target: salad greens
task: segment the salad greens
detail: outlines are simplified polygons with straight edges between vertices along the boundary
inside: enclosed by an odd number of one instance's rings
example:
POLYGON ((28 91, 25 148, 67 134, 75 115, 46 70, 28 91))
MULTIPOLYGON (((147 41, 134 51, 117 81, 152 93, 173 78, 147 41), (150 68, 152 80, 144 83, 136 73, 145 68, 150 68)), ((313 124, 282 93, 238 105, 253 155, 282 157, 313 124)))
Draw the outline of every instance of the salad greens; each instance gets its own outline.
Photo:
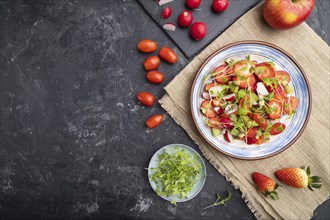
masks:
MULTIPOLYGON (((150 176, 151 180, 156 183, 156 193, 160 196, 179 196, 179 198, 187 198, 188 191, 192 190, 196 182, 197 182, 198 176, 201 172, 202 165, 198 158, 197 154, 192 155, 185 150, 177 147, 173 153, 169 153, 166 149, 159 157, 159 162, 157 167, 149 168, 153 172, 150 176)), ((171 203, 176 205, 176 201, 172 200, 171 203)))

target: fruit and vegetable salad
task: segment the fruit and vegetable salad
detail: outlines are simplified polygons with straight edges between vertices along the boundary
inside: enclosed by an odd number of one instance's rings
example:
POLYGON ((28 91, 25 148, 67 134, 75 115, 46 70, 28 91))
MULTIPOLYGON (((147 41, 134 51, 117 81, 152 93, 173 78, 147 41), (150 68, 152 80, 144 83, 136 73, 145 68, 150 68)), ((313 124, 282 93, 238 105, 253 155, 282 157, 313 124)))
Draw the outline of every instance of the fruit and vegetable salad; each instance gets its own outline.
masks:
POLYGON ((274 62, 270 60, 266 62, 259 62, 250 59, 250 55, 242 59, 238 60, 228 59, 219 65, 203 78, 204 88, 202 95, 201 111, 205 117, 205 123, 211 128, 212 136, 222 136, 227 142, 242 141, 249 145, 254 144, 259 145, 270 140, 271 135, 277 135, 283 132, 286 128, 284 121, 292 117, 296 110, 298 105, 298 99, 293 95, 293 88, 290 84, 290 76, 288 72, 280 70, 276 70, 274 62))

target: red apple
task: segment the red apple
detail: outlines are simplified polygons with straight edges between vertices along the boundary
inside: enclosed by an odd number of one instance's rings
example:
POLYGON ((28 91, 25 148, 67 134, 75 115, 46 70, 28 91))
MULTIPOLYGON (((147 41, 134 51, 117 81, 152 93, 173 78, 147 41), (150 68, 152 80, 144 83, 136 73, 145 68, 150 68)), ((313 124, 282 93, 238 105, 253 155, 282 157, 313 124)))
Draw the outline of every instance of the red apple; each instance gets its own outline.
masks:
POLYGON ((300 24, 307 19, 307 18, 311 13, 314 6, 314 0, 265 0, 263 11, 263 15, 267 23, 272 27, 276 29, 288 29, 296 26, 300 24))

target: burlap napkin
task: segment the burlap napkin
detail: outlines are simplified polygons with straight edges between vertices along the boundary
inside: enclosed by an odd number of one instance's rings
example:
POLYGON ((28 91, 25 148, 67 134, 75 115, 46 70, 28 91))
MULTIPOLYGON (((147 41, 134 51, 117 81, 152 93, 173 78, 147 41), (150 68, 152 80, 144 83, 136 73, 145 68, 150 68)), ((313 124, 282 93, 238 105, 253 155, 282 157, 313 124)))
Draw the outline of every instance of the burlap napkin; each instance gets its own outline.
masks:
POLYGON ((165 88, 166 93, 160 101, 161 105, 197 144, 204 155, 228 181, 241 190, 244 198, 248 206, 258 219, 310 219, 313 214, 313 210, 329 197, 329 47, 308 25, 304 23, 293 29, 285 31, 279 31, 269 28, 262 19, 262 4, 248 12, 216 39, 176 76, 165 88), (295 144, 285 151, 273 157, 257 161, 244 161, 229 157, 217 151, 206 142, 198 132, 193 123, 190 111, 190 89, 196 73, 201 64, 214 52, 225 45, 242 40, 260 40, 275 44, 287 51, 298 60, 307 74, 312 90, 312 110, 309 122, 304 132, 295 144), (275 170, 286 167, 299 167, 303 165, 310 165, 313 173, 322 177, 323 185, 321 189, 313 192, 307 189, 297 189, 285 186, 278 189, 280 199, 275 201, 260 195, 255 189, 251 177, 251 172, 258 171, 272 177, 275 170))

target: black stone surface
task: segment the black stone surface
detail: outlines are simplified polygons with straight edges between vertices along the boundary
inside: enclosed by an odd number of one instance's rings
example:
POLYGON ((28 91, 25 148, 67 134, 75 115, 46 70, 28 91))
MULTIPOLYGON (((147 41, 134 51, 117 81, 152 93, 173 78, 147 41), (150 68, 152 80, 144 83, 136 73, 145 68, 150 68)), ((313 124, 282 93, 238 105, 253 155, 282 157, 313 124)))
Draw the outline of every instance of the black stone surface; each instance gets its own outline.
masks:
POLYGON ((175 31, 171 31, 163 30, 173 41, 175 44, 183 53, 188 59, 195 55, 224 31, 242 15, 254 6, 262 0, 238 0, 230 1, 230 3, 225 11, 221 13, 214 13, 211 8, 212 2, 211 0, 201 2, 200 6, 195 10, 190 9, 185 5, 185 1, 181 0, 171 2, 165 5, 159 6, 158 1, 142 0, 138 0, 146 11, 159 26, 163 29, 163 25, 167 23, 174 23, 177 27, 175 31), (178 14, 185 10, 192 12, 194 18, 193 22, 200 21, 204 22, 208 26, 208 31, 206 35, 202 40, 198 41, 195 40, 190 37, 189 28, 181 28, 177 23, 178 14), (162 11, 168 5, 172 11, 172 15, 167 19, 162 19, 161 15, 162 11))
MULTIPOLYGON (((0 121, 0 219, 255 219, 241 197, 241 193, 235 189, 206 161, 208 175, 205 186, 199 195, 192 200, 174 207, 157 196, 149 185, 145 168, 154 152, 164 145, 177 142, 188 145, 199 151, 197 147, 182 129, 157 104, 150 108, 143 107, 136 102, 135 94, 139 91, 144 90, 151 91, 159 99, 164 93, 163 87, 189 62, 145 12, 136 1, 131 0, 121 1, 93 0, 71 1, 67 0, 57 1, 8 1, 0 1, 0 104, 1 108, 0 121), (136 43, 143 38, 155 39, 160 45, 167 45, 175 49, 179 56, 179 62, 173 66, 162 62, 159 69, 166 75, 165 82, 160 85, 152 85, 147 82, 142 64, 147 55, 139 53, 136 49, 136 43), (225 195, 228 190, 234 195, 227 207, 217 207, 209 210, 203 217, 199 210, 214 201, 216 192, 225 195), (164 113, 165 121, 157 129, 147 130, 144 124, 145 119, 155 113, 164 113)), ((328 42, 329 24, 327 20, 329 12, 329 2, 317 0, 315 9, 308 21, 314 29, 328 42)), ((314 219, 329 219, 329 200, 316 209, 314 219)))

